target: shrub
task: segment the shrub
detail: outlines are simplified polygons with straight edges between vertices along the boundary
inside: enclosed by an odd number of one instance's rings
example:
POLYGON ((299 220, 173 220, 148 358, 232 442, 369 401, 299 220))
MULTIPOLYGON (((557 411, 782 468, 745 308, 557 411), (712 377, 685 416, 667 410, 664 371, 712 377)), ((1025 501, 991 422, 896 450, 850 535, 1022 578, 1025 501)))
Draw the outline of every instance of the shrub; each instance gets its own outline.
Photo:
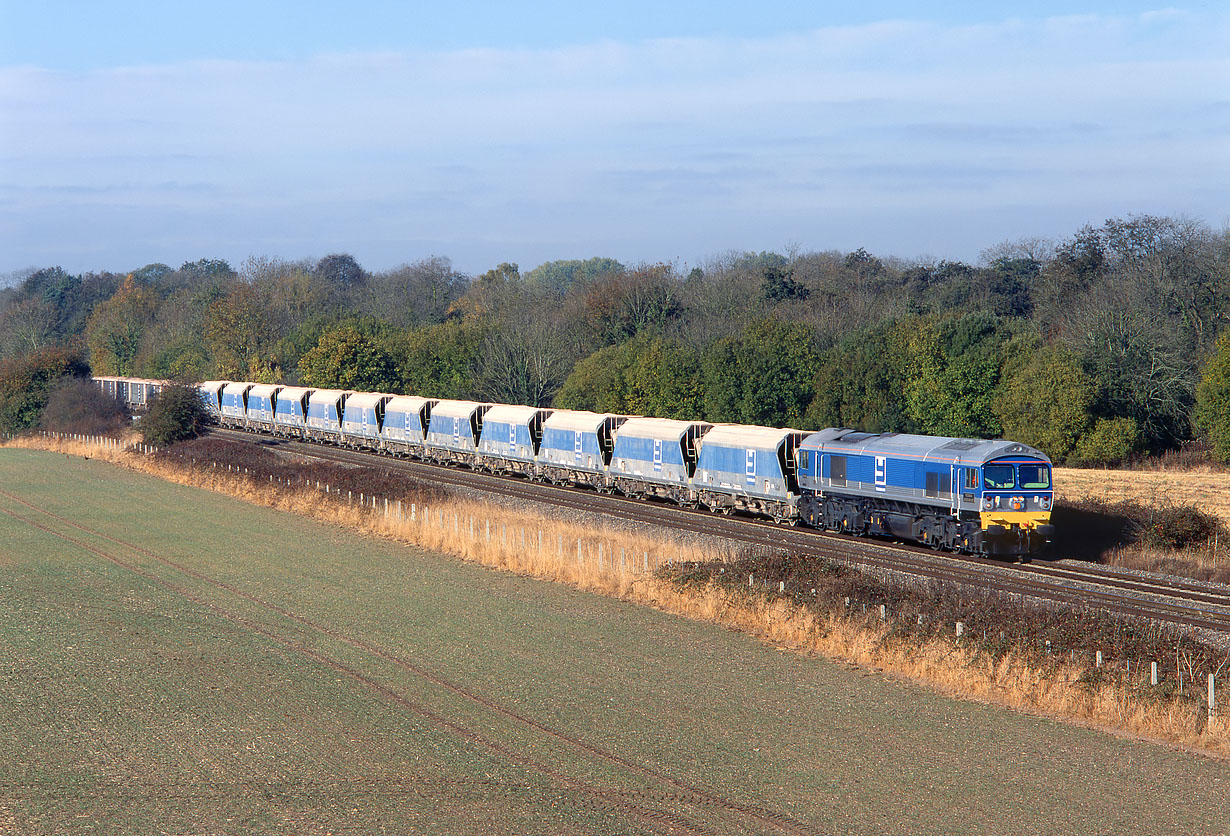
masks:
POLYGON ((131 415, 122 400, 107 395, 93 381, 82 378, 67 378, 60 381, 50 392, 38 426, 42 429, 59 432, 104 435, 126 428, 131 423, 131 415))
POLYGON ((1152 548, 1175 550, 1205 545, 1216 535, 1226 535, 1226 531, 1218 518, 1192 505, 1160 505, 1147 507, 1142 514, 1132 519, 1132 530, 1137 540, 1141 545, 1152 548))
POLYGON ((147 413, 140 421, 139 428, 145 443, 160 446, 166 446, 197 437, 207 422, 208 415, 196 389, 186 385, 169 385, 164 387, 160 395, 151 402, 147 413))

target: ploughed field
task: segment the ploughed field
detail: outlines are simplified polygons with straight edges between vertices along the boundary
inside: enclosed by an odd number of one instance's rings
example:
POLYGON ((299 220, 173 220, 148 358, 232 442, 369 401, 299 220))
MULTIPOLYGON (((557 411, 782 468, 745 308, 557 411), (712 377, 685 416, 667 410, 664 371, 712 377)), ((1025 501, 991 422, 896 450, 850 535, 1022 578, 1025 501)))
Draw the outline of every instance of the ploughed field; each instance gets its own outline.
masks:
POLYGON ((945 698, 915 686, 768 647, 742 634, 343 531, 95 462, 12 448, 0 451, 0 833, 913 833, 1225 833, 1230 766, 1175 750, 945 698))

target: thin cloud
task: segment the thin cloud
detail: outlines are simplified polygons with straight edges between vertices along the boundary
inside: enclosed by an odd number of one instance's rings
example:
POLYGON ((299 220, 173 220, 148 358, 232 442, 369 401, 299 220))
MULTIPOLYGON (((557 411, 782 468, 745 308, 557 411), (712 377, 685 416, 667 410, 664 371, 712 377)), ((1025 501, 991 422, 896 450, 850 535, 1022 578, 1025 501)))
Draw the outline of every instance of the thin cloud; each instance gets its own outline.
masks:
MULTIPOLYGON (((749 236, 720 242, 716 248, 767 249, 791 239, 821 250, 844 243, 804 231, 830 228, 835 206, 857 206, 899 232, 898 255, 918 247, 898 210, 967 211, 975 218, 1025 206, 1105 207, 1104 214, 1182 206, 1191 214, 1214 212, 1211 184, 1227 184, 1225 94, 1215 79, 1230 79, 1226 18, 1162 9, 1133 17, 1077 16, 959 25, 897 20, 756 38, 692 37, 630 42, 603 41, 548 49, 478 49, 321 55, 302 61, 201 61, 76 72, 20 67, 0 68, 0 174, 6 182, 0 245, 17 264, 51 258, 69 237, 87 268, 149 261, 145 251, 192 239, 180 230, 189 224, 235 262, 254 251, 299 257, 271 245, 314 241, 313 250, 351 250, 376 269, 422 256, 396 248, 398 227, 440 254, 465 241, 469 252, 453 254, 463 268, 479 271, 488 252, 509 248, 502 261, 561 257, 539 248, 565 231, 585 240, 620 240, 637 251, 615 253, 629 260, 652 260, 672 227, 682 237, 670 247, 700 256, 711 242, 679 217, 704 215, 709 228, 749 236), (96 222, 108 194, 116 201, 112 218, 96 222), (63 198, 74 193, 91 205, 66 209, 63 198), (749 224, 748 206, 763 214, 749 224)), ((969 256, 990 245, 990 222, 951 229, 951 257, 969 256)), ((1016 234, 1055 234, 1053 210, 1016 234)))

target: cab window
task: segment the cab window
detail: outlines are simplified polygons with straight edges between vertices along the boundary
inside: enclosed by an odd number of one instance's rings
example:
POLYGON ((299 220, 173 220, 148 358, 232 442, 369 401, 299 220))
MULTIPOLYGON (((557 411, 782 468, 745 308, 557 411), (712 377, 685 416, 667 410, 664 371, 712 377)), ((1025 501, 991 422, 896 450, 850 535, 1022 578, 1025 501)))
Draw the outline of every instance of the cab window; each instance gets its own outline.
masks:
POLYGON ((985 488, 993 490, 1003 490, 1012 489, 1015 484, 1014 468, 1010 465, 987 465, 983 467, 985 488))
POLYGON ((1023 489, 1035 490, 1050 489, 1050 468, 1045 465, 1021 465, 1019 469, 1021 485, 1023 489))

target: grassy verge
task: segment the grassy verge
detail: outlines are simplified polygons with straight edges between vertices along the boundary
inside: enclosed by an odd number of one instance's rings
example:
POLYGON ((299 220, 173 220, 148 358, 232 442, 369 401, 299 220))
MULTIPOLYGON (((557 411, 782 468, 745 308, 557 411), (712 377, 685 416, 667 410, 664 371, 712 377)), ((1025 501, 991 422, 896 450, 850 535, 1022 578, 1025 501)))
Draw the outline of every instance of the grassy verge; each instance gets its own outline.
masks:
POLYGON ((459 498, 377 467, 328 470, 244 447, 243 466, 232 462, 230 470, 204 464, 206 450, 188 448, 146 457, 92 442, 33 439, 18 444, 107 459, 169 480, 221 492, 260 504, 501 568, 745 630, 776 644, 881 670, 929 684, 951 695, 982 700, 1230 756, 1230 736, 1225 722, 1209 723, 1198 686, 1203 674, 1221 664, 1217 652, 1171 633, 1143 630, 1088 614, 1068 615, 989 599, 969 600, 953 589, 899 590, 854 572, 775 556, 715 555, 686 543, 559 521, 496 505, 459 498), (1173 673, 1158 686, 1144 685, 1140 674, 1154 660, 1173 673), (968 631, 960 639, 948 632, 956 620, 964 620, 968 631), (1096 649, 1104 652, 1105 667, 1092 667, 1090 657, 1096 649), (378 484, 381 492, 373 501, 368 491, 378 484), (885 604, 887 619, 879 618, 879 604, 885 604))

